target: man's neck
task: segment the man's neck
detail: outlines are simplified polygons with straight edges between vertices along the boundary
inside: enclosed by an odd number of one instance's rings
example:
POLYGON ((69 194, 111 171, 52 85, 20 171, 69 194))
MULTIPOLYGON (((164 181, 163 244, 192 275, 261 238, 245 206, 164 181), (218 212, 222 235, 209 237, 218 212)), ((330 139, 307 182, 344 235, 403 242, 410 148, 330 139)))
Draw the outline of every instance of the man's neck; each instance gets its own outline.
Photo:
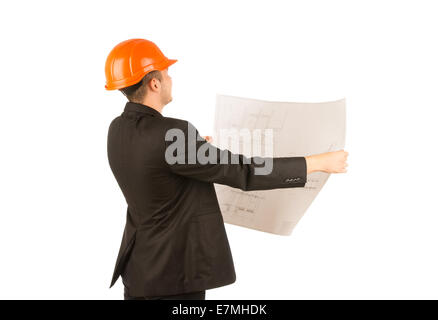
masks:
POLYGON ((161 113, 164 106, 163 106, 158 103, 154 101, 148 100, 146 100, 140 103, 142 104, 152 108, 161 113))

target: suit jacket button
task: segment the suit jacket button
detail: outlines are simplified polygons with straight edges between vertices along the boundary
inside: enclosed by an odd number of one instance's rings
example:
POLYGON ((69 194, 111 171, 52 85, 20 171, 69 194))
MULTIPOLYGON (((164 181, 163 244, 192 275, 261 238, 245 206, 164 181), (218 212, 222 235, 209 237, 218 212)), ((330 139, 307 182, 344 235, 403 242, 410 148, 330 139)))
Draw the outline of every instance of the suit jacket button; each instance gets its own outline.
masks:
POLYGON ((283 181, 285 182, 288 183, 297 182, 295 181, 299 181, 302 179, 299 177, 295 177, 297 178, 287 178, 283 181))

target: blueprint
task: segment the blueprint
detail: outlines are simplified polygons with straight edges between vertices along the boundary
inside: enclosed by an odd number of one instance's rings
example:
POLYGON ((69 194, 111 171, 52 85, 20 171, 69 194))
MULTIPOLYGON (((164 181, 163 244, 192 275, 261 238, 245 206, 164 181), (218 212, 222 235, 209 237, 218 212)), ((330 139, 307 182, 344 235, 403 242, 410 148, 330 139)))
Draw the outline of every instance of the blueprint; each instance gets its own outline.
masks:
MULTIPOLYGON (((312 103, 306 102, 290 102, 266 101, 219 94, 216 97, 216 104, 214 130, 212 144, 221 149, 227 149, 236 154, 243 154, 248 157, 257 156, 266 156, 265 150, 271 150, 274 157, 281 157, 304 156, 344 149, 346 125, 346 116, 345 99, 333 101, 312 103), (261 140, 262 148, 251 148, 252 144, 248 145, 247 140, 241 138, 238 144, 225 143, 224 139, 220 139, 220 130, 236 130, 249 129, 252 133, 256 130, 273 133, 271 139, 261 140)), ((225 223, 231 224, 280 235, 290 235, 292 231, 316 197, 329 178, 330 174, 323 172, 314 172, 307 175, 307 182, 305 187, 290 188, 282 188, 270 190, 244 191, 224 185, 214 184, 225 223)))

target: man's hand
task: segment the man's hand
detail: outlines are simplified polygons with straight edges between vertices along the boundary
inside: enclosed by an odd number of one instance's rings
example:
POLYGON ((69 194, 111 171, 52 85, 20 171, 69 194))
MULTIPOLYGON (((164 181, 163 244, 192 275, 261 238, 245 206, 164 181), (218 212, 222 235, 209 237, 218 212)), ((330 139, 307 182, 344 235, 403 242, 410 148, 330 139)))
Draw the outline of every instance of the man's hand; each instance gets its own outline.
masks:
POLYGON ((305 157, 307 165, 307 174, 316 171, 321 171, 329 173, 343 173, 347 172, 346 167, 349 165, 346 163, 348 155, 348 151, 340 150, 339 151, 329 152, 308 156, 305 157))

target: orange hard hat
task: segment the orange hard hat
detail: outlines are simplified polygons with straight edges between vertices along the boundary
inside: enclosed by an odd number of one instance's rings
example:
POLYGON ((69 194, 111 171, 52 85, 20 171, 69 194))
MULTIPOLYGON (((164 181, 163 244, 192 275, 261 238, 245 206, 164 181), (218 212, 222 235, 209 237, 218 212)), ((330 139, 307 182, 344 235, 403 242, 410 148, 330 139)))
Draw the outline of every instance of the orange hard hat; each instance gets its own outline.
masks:
POLYGON ((121 89, 138 83, 146 74, 154 70, 164 70, 178 60, 174 59, 168 59, 153 42, 145 39, 131 39, 122 42, 115 46, 109 54, 106 61, 105 68, 106 82, 105 89, 110 90, 121 89))

